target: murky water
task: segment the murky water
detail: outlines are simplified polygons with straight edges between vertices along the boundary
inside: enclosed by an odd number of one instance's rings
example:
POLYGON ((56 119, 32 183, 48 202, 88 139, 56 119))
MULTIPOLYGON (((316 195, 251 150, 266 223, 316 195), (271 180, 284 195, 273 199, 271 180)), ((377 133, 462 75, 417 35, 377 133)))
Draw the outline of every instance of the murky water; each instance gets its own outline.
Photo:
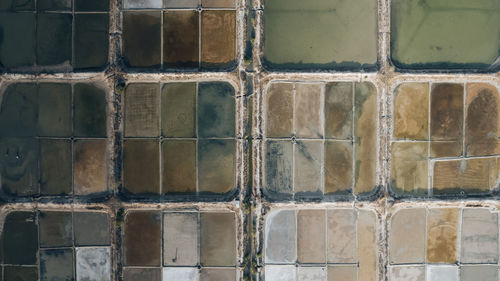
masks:
POLYGON ((169 140, 162 143, 162 158, 163 164, 162 171, 163 175, 162 180, 162 193, 196 193, 196 141, 192 140, 169 140))
MULTIPOLYGON (((2 95, 2 103, 0 109, 0 174, 3 192, 7 195, 18 196, 31 196, 40 193, 44 195, 67 195, 73 192, 73 172, 72 167, 73 155, 72 148, 73 124, 76 136, 85 137, 106 137, 106 100, 104 91, 91 84, 75 84, 75 109, 73 121, 71 85, 66 83, 19 83, 9 85, 2 95)), ((103 139, 92 141, 77 141, 75 147, 75 189, 79 195, 105 191, 107 185, 105 164, 106 150, 106 143, 103 139)))
POLYGON ((109 11, 109 0, 74 0, 75 4, 75 11, 109 11))
POLYGON ((130 266, 161 266, 161 228, 162 228, 160 212, 128 212, 125 222, 126 236, 124 243, 124 264, 130 266))
POLYGON ((125 140, 124 145, 124 172, 124 187, 128 192, 136 194, 158 194, 160 190, 160 181, 159 174, 160 170, 159 163, 159 145, 157 140, 125 140))
POLYGON ((44 139, 40 141, 40 167, 41 171, 40 178, 40 192, 45 195, 59 195, 70 194, 72 191, 72 145, 70 140, 58 139, 44 139))
POLYGON ((39 84, 38 95, 39 98, 38 103, 38 131, 40 136, 49 137, 70 137, 72 134, 72 104, 71 85, 62 83, 45 83, 39 84))
POLYGON ((235 164, 236 144, 234 140, 200 140, 198 143, 198 169, 199 191, 204 192, 217 193, 222 194, 227 193, 235 187, 235 174, 236 168, 235 164))
POLYGON ((72 0, 38 0, 37 3, 37 10, 40 11, 70 11, 72 7, 72 0))
POLYGON ((0 67, 13 71, 35 71, 35 65, 40 66, 45 70, 71 70, 71 65, 76 69, 102 68, 108 63, 109 37, 109 0, 100 1, 74 0, 38 0, 35 11, 35 1, 6 0, 0 3, 0 67), (75 2, 74 10, 78 12, 92 12, 92 14, 72 14, 72 2, 75 2))
POLYGON ((266 144, 266 191, 272 195, 287 194, 292 194, 293 190, 293 144, 288 141, 267 141, 266 144))
POLYGON ((77 140, 74 144, 74 193, 77 195, 85 195, 103 193, 107 191, 107 177, 106 154, 106 140, 102 139, 96 140, 77 140))
POLYGON ((72 216, 71 212, 45 211, 41 211, 39 214, 39 226, 40 233, 39 238, 41 247, 71 247, 73 243, 72 238, 72 216))
POLYGON ((500 52, 500 2, 495 0, 483 0, 473 1, 439 0, 429 1, 425 0, 415 1, 397 0, 391 2, 391 42, 393 63, 400 68, 411 69, 458 69, 463 68, 487 69, 498 59, 500 52))
POLYGON ((164 86, 162 92, 162 135, 168 137, 196 137, 196 83, 169 83, 164 86))
POLYGON ((33 11, 35 8, 35 0, 5 0, 0 2, 0 10, 7 10, 7 9, 15 11, 33 11))
POLYGON ((38 182, 40 171, 38 163, 39 163, 39 150, 38 141, 33 138, 0 138, 0 171, 2 183, 2 191, 8 195, 21 196, 27 196, 36 194, 38 191, 39 182, 38 182))
POLYGON ((201 250, 200 259, 201 266, 235 266, 235 261, 236 247, 235 222, 233 213, 200 213, 200 246, 201 250))
POLYGON ((71 62, 72 50, 72 14, 66 14, 38 13, 37 18, 37 30, 36 34, 37 40, 37 64, 42 65, 52 65, 61 64, 67 62, 71 62))
POLYGON ((97 137, 106 137, 106 99, 105 92, 101 89, 89 84, 76 84, 74 87, 74 136, 97 137))
POLYGON ((283 69, 349 69, 372 68, 377 64, 377 1, 369 0, 346 1, 342 0, 317 0, 313 1, 291 0, 266 0, 264 8, 264 60, 268 67, 283 69))
MULTIPOLYGON (((29 212, 15 212, 8 215, 5 220, 2 236, 3 241, 4 261, 5 264, 13 264, 36 265, 37 261, 38 235, 37 226, 35 222, 35 213, 29 212)), ((20 280, 18 279, 6 279, 9 280, 20 280)), ((36 280, 34 279, 25 279, 28 280, 36 280)))
POLYGON ((83 69, 90 68, 96 68, 105 66, 108 60, 109 40, 109 14, 76 14, 74 20, 74 59, 73 64, 75 68, 83 69))
POLYGON ((192 10, 190 11, 168 11, 163 14, 163 52, 164 68, 176 67, 198 68, 199 64, 199 12, 192 10))
POLYGON ((123 55, 128 66, 133 67, 148 67, 159 68, 161 61, 161 12, 124 12, 123 17, 123 55))
POLYGON ((198 102, 198 137, 235 137, 235 107, 234 88, 229 84, 225 82, 212 82, 208 83, 199 83, 198 102))
POLYGON ((73 249, 50 249, 48 250, 40 250, 40 274, 42 280, 73 280, 73 262, 73 249))
POLYGON ((35 61, 35 27, 36 15, 31 13, 18 13, 0 12, 0 33, 2 36, 0 39, 0 65, 6 68, 26 66, 33 65, 35 61))
POLYGON ((0 137, 32 137, 36 135, 37 131, 38 105, 38 101, 37 88, 36 84, 26 83, 10 84, 3 94, 0 107, 0 137))

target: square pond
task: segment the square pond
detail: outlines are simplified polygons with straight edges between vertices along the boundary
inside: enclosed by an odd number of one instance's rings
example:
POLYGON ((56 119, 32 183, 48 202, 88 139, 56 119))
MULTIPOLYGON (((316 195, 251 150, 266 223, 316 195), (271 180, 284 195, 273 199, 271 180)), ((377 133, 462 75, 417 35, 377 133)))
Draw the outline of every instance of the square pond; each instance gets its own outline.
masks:
POLYGON ((264 130, 266 137, 263 145, 265 156, 263 163, 265 180, 263 193, 272 200, 286 200, 290 199, 301 200, 335 199, 348 200, 355 194, 366 198, 372 196, 377 190, 376 176, 377 152, 373 148, 377 146, 377 90, 371 82, 356 82, 316 81, 302 82, 270 82, 264 97, 264 130))
POLYGON ((181 1, 159 0, 128 0, 124 2, 123 21, 123 41, 122 50, 126 66, 135 69, 159 69, 170 71, 185 70, 189 71, 212 70, 226 70, 235 68, 237 55, 236 32, 237 25, 235 5, 234 1, 206 1, 202 2, 190 0, 181 1))
POLYGON ((155 211, 130 210, 126 212, 123 236, 126 242, 122 245, 125 256, 124 272, 123 276, 125 281, 136 281, 141 277, 159 281, 158 271, 162 270, 163 277, 171 278, 175 275, 175 280, 234 281, 236 277, 237 251, 236 231, 237 227, 235 213, 227 211, 192 211, 166 210, 162 213, 155 211), (162 259, 163 254, 163 264, 160 264, 162 259))
POLYGON ((235 88, 227 82, 219 81, 201 82, 183 81, 162 84, 156 83, 131 83, 126 86, 124 94, 125 105, 124 122, 125 132, 123 166, 124 193, 127 197, 156 198, 165 195, 169 198, 199 198, 207 196, 225 196, 235 189, 236 157, 237 143, 235 139, 236 129, 236 107, 235 88))
POLYGON ((439 0, 427 1, 411 1, 397 0, 391 2, 391 58, 395 66, 403 70, 460 71, 469 70, 490 71, 494 70, 500 51, 500 2, 496 0, 462 1, 439 0))
POLYGON ((105 212, 82 210, 72 211, 58 209, 50 209, 25 211, 13 209, 6 212, 0 239, 3 257, 1 266, 3 270, 3 280, 90 280, 111 281, 111 266, 112 262, 110 240, 110 216, 105 212), (97 244, 101 246, 90 246, 97 244))
POLYGON ((321 0, 312 2, 299 0, 264 0, 264 6, 263 25, 264 29, 263 52, 263 62, 265 67, 271 70, 309 70, 318 69, 341 70, 375 70, 377 66, 377 49, 378 39, 377 16, 377 1, 371 0, 360 0, 354 4, 348 1, 338 0, 321 0))
POLYGON ((37 11, 34 10, 34 1, 10 1, 2 1, 0 8, 0 29, 3 35, 0 44, 0 63, 2 71, 19 72, 51 71, 94 70, 102 69, 108 64, 109 38, 109 0, 100 1, 74 0, 41 0, 36 3, 37 11), (73 8, 77 13, 73 14, 73 8))

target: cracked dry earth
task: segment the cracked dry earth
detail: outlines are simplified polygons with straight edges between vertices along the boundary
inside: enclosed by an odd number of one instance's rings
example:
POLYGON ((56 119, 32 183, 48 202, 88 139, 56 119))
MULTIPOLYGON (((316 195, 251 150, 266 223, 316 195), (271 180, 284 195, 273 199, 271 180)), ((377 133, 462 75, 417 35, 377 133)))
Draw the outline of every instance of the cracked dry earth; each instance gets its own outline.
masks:
POLYGON ((0 0, 0 280, 244 281, 490 281, 499 280, 500 73, 499 68, 500 1, 398 0, 313 0, 0 0))

